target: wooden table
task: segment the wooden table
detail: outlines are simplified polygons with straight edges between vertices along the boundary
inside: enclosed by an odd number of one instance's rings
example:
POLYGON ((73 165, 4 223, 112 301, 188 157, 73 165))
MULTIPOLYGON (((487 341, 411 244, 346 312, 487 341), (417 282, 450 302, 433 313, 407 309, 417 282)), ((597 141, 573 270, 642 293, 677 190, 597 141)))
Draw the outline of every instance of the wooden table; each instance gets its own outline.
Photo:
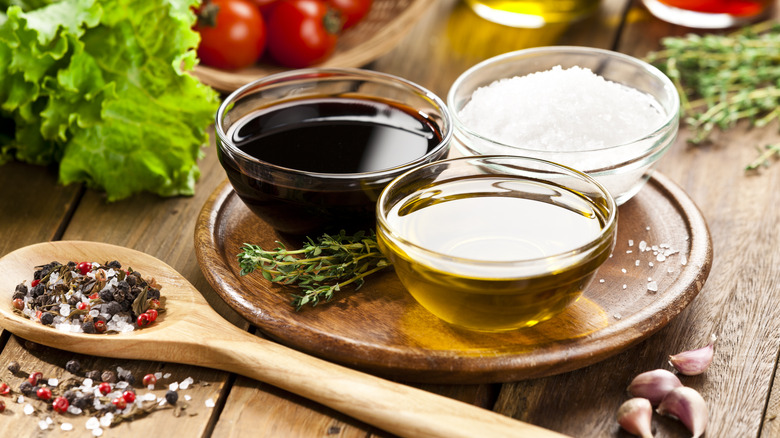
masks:
MULTIPOLYGON (((654 368, 667 368, 667 355, 705 344, 712 332, 719 336, 714 363, 704 375, 685 379, 685 384, 700 390, 710 407, 709 437, 780 435, 780 392, 774 384, 780 343, 780 189, 780 163, 756 175, 746 175, 742 167, 756 156, 752 146, 780 141, 776 122, 765 128, 750 130, 745 124, 715 137, 715 143, 707 147, 686 146, 687 130, 683 129, 673 149, 663 158, 659 170, 681 186, 699 206, 710 227, 714 249, 714 260, 709 278, 700 294, 674 321, 647 340, 600 363, 558 376, 504 384, 415 386, 490 409, 508 416, 574 436, 627 436, 615 422, 615 411, 627 397, 625 388, 635 375, 654 368)), ((49 240, 72 239, 94 240, 130 247, 152 254, 176 268, 202 292, 210 304, 233 323, 248 330, 250 325, 228 307, 205 280, 194 254, 193 235, 197 216, 206 199, 225 178, 212 144, 201 164, 202 174, 195 197, 163 199, 152 195, 138 195, 120 202, 106 203, 101 193, 76 185, 58 186, 55 170, 12 162, 0 167, 0 256, 25 245, 49 240)), ((596 17, 572 26, 531 31, 509 29, 481 21, 456 0, 438 0, 398 48, 367 67, 400 75, 445 96, 453 80, 465 69, 486 57, 526 47, 559 44, 585 45, 616 50, 640 57, 659 47, 659 38, 691 31, 653 18, 638 3, 627 0, 604 0, 596 17)), ((338 436, 342 437, 387 436, 384 432, 282 390, 221 371, 157 362, 132 361, 78 356, 84 369, 129 369, 137 376, 156 371, 172 374, 166 383, 192 377, 197 383, 183 393, 191 397, 180 418, 167 409, 104 431, 104 436, 152 436, 174 431, 181 437, 206 436, 338 436), (216 406, 205 405, 210 398, 216 406)), ((47 376, 63 376, 65 363, 76 355, 67 352, 31 344, 6 332, 0 338, 0 380, 19 385, 5 368, 14 359, 26 370, 40 370, 47 376)), ((37 422, 50 414, 26 416, 21 406, 7 399, 8 408, 0 417, 2 436, 88 436, 83 417, 70 416, 65 420, 74 424, 73 433, 54 429, 42 434, 37 422)), ((687 436, 687 431, 678 422, 654 416, 657 436, 687 436)))

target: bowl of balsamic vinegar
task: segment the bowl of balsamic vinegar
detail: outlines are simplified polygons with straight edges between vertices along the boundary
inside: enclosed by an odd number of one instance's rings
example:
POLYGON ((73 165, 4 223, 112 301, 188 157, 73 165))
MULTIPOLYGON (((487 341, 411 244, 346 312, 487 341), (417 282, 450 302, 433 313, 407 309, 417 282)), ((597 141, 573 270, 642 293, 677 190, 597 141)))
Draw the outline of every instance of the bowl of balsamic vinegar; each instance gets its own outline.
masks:
POLYGON ((236 90, 223 101, 216 115, 217 146, 219 159, 233 188, 250 210, 279 232, 294 236, 314 235, 342 230, 353 232, 375 227, 375 204, 383 188, 395 177, 413 168, 444 158, 448 154, 451 135, 451 119, 445 104, 438 96, 420 86, 396 76, 360 69, 320 69, 299 70, 273 75, 250 83, 236 90))

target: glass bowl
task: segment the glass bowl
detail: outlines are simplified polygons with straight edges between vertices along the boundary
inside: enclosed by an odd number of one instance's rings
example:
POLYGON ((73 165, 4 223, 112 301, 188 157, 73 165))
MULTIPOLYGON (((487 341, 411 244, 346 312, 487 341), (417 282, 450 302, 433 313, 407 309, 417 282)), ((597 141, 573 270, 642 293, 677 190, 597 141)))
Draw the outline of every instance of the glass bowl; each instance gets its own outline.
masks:
POLYGON ((478 331, 503 331, 532 326, 558 314, 579 297, 614 247, 617 225, 617 208, 613 198, 604 187, 588 175, 559 164, 527 157, 507 156, 473 156, 448 159, 418 167, 396 178, 383 191, 377 204, 377 236, 380 249, 393 264, 401 283, 423 307, 450 324, 478 331))
POLYGON ((220 162, 237 194, 254 213, 280 233, 300 236, 345 230, 352 232, 373 227, 375 222, 375 203, 382 189, 395 177, 414 167, 443 158, 448 152, 452 132, 450 115, 443 101, 431 92, 411 82, 392 75, 358 69, 312 68, 272 75, 252 82, 236 90, 223 101, 216 115, 217 150, 220 162))
POLYGON ((500 55, 477 64, 460 75, 450 88, 447 100, 453 118, 455 147, 464 155, 483 155, 502 154, 534 157, 570 166, 593 176, 611 192, 619 206, 638 192, 650 176, 657 162, 674 142, 679 128, 679 95, 671 80, 656 68, 643 61, 617 52, 587 47, 556 46, 527 49, 500 55), (564 84, 539 82, 529 93, 514 95, 505 92, 491 110, 464 118, 475 92, 495 82, 558 68, 565 70, 587 69, 609 82, 598 81, 598 87, 620 84, 630 93, 640 92, 649 105, 642 106, 652 117, 645 118, 635 111, 611 111, 619 105, 604 105, 604 101, 613 101, 613 87, 604 93, 587 81, 570 81, 564 84))

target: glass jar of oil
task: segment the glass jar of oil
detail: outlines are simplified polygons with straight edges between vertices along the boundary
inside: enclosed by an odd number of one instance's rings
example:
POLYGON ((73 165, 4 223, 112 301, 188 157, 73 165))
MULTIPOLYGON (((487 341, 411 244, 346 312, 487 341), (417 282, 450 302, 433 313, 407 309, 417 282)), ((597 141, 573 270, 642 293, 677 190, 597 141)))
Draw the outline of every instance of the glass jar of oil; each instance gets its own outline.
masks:
POLYGON ((381 249, 393 263, 403 285, 422 306, 443 320, 457 326, 484 331, 502 331, 531 326, 555 316, 582 294, 600 265, 610 256, 615 240, 617 207, 608 192, 589 176, 557 164, 530 158, 503 156, 461 157, 437 162, 413 170, 392 181, 381 195, 377 205, 378 219, 377 234, 381 249))
POLYGON ((594 13, 598 8, 600 1, 596 0, 466 0, 466 2, 477 15, 489 21, 507 26, 525 28, 539 28, 552 23, 567 23, 582 19, 594 13))

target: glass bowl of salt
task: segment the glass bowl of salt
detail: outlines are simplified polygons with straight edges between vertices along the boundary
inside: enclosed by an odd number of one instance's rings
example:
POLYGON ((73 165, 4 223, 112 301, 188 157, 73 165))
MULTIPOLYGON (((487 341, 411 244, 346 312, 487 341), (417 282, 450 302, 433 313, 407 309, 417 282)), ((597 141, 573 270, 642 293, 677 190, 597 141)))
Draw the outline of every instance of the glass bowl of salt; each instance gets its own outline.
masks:
POLYGON ((679 128, 679 94, 670 79, 652 65, 630 56, 612 51, 588 47, 556 46, 527 49, 500 55, 477 64, 460 75, 449 90, 447 103, 452 113, 454 129, 453 146, 463 155, 511 155, 532 157, 558 163, 587 173, 604 185, 620 206, 638 192, 650 176, 657 162, 674 142, 679 128))

